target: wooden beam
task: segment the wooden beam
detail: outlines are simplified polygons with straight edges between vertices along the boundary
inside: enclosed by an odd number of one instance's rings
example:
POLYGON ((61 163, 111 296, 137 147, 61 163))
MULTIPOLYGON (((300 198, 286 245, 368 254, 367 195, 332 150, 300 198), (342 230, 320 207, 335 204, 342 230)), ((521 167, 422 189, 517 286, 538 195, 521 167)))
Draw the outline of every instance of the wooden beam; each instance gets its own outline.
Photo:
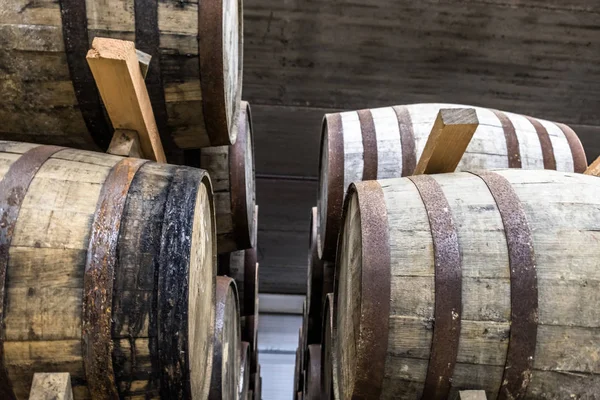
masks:
POLYGON ((29 400, 73 400, 73 396, 70 377, 70 373, 34 373, 29 400))
POLYGON ((457 109, 441 109, 439 112, 422 154, 417 164, 414 174, 432 174, 453 172, 459 163, 475 132, 479 124, 475 110, 471 108, 457 109))
POLYGON ((115 129, 135 130, 139 136, 140 146, 144 157, 159 162, 166 162, 166 159, 156 124, 148 94, 140 67, 138 57, 133 42, 96 37, 93 41, 92 46, 87 55, 87 59, 109 116, 115 129))
POLYGON ((461 391, 459 392, 460 400, 487 400, 486 394, 484 390, 464 390, 466 391, 461 391))
POLYGON ((589 175, 596 176, 600 176, 600 157, 598 157, 595 161, 590 164, 584 173, 584 174, 589 175))
POLYGON ((120 156, 142 158, 142 154, 140 148, 139 137, 136 131, 119 129, 115 131, 107 152, 107 153, 120 156))

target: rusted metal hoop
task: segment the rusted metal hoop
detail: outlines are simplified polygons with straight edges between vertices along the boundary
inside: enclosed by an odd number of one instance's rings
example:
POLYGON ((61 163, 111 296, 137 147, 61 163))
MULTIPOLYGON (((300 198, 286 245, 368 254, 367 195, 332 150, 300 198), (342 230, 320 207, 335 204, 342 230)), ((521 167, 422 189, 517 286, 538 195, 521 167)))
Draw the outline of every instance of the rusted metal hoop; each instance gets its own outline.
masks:
POLYGON ((574 172, 581 173, 585 172, 587 168, 587 158, 583 147, 577 135, 570 127, 565 124, 561 123, 555 123, 561 129, 565 136, 569 145, 571 152, 573 160, 574 168, 574 172))
MULTIPOLYGON (((9 250, 20 210, 22 204, 31 182, 44 163, 53 155, 64 148, 56 146, 39 146, 27 151, 11 164, 8 170, 0 182, 0 231, 0 324, 4 329, 5 304, 6 288, 5 288, 9 255, 9 250)), ((8 373, 3 360, 0 364, 0 397, 11 400, 16 399, 8 373)), ((0 337, 0 360, 4 359, 4 341, 5 337, 3 333, 0 337)))
MULTIPOLYGON (((321 379, 323 400, 334 400, 333 364, 327 366, 327 360, 330 359, 333 363, 333 354, 335 354, 334 349, 326 347, 327 339, 327 333, 328 329, 331 336, 333 336, 335 331, 335 323, 333 319, 334 313, 334 302, 333 293, 330 293, 325 296, 323 311, 323 318, 322 323, 323 329, 323 333, 321 341, 321 379)), ((329 340, 333 345, 333 338, 330 336, 329 340)))
POLYGON ((327 191, 325 199, 321 198, 325 195, 319 189, 319 202, 327 201, 326 211, 319 207, 319 212, 326 212, 326 223, 325 227, 320 226, 322 216, 318 215, 318 255, 322 260, 335 261, 337 240, 341 222, 344 197, 344 144, 342 120, 340 114, 327 114, 323 120, 319 171, 323 171, 323 152, 327 152, 328 172, 326 179, 327 191), (324 148, 325 137, 327 137, 328 147, 324 148))
POLYGON ((82 351, 86 378, 91 397, 119 399, 119 395, 115 380, 112 359, 112 304, 114 271, 117 260, 117 247, 120 227, 129 188, 136 173, 148 160, 125 158, 117 163, 110 171, 102 187, 97 204, 90 235, 84 277, 82 324, 82 351))
POLYGON ((202 106, 206 131, 209 137, 211 146, 235 144, 237 133, 235 129, 239 115, 239 106, 241 99, 243 72, 243 0, 215 0, 213 1, 200 1, 198 8, 198 41, 199 49, 200 79, 202 95, 202 106), (238 44, 238 75, 237 90, 233 99, 235 107, 231 116, 231 125, 227 119, 223 54, 223 5, 224 1, 236 1, 238 5, 238 32, 240 32, 238 44))
POLYGON ((250 160, 251 164, 249 167, 247 160, 247 146, 249 140, 252 151, 254 148, 253 144, 252 121, 249 103, 242 102, 242 109, 238 126, 238 133, 236 143, 229 147, 229 171, 232 219, 235 241, 239 249, 248 249, 254 247, 256 242, 254 235, 254 208, 255 204, 254 197, 254 193, 251 193, 253 199, 252 204, 247 204, 248 186, 248 182, 246 182, 246 168, 252 168, 252 188, 255 188, 255 173, 254 156, 253 152, 250 160), (246 117, 250 128, 246 131, 246 117))
POLYGON ((64 45, 67 62, 78 105, 85 123, 94 143, 102 150, 107 150, 112 138, 112 132, 105 117, 99 93, 94 78, 86 60, 86 56, 89 49, 89 40, 87 20, 86 2, 79 0, 59 0, 61 12, 62 28, 64 45))
POLYGON ((357 111, 361 130, 363 149, 363 157, 364 163, 362 180, 373 180, 377 179, 378 160, 377 137, 372 112, 368 109, 357 111))
MULTIPOLYGON (((361 224, 362 264, 361 278, 359 338, 357 342, 354 390, 352 394, 352 398, 377 398, 381 396, 385 371, 385 362, 387 353, 391 288, 391 259, 387 213, 387 208, 382 188, 378 181, 364 181, 351 184, 348 190, 344 204, 342 221, 345 220, 352 196, 357 194, 361 224)), ((339 280, 339 263, 336 267, 334 291, 334 320, 337 320, 339 280)), ((343 222, 339 237, 341 243, 344 233, 343 222)), ((338 261, 340 259, 342 248, 338 244, 338 261)))
POLYGON ((493 172, 470 172, 483 180, 494 198, 503 222, 508 249, 511 289, 511 318, 509 342, 502 383, 498 396, 498 400, 521 399, 526 395, 534 363, 537 335, 538 313, 538 286, 532 235, 523 206, 510 182, 500 174, 493 172))
POLYGON ((549 135, 546 129, 537 119, 527 116, 525 116, 528 120, 534 127, 538 137, 542 152, 543 159, 544 169, 556 170, 556 162, 552 143, 549 135))
POLYGON ((168 115, 163 83, 160 59, 160 33, 158 21, 158 0, 134 0, 135 32, 135 40, 136 48, 150 55, 153 61, 150 64, 145 80, 148 93, 150 99, 155 120, 157 125, 160 138, 167 156, 167 160, 172 164, 181 164, 183 161, 183 151, 177 147, 171 135, 168 123, 168 115))
POLYGON ((490 109, 494 113, 501 123, 504 133, 507 150, 508 168, 521 168, 522 166, 520 150, 519 143, 515 128, 512 122, 504 112, 498 110, 490 109))
POLYGON ((419 192, 427 213, 434 247, 435 283, 435 294, 434 325, 429 363, 423 393, 423 399, 445 400, 449 394, 453 374, 458 352, 462 313, 462 261, 458 236, 450 210, 450 206, 441 187, 434 178, 428 175, 420 175, 407 178, 413 182, 419 192))
POLYGON ((416 155, 416 147, 412 122, 410 114, 406 106, 394 106, 393 109, 397 117, 400 136, 400 140, 402 152, 402 177, 408 176, 413 174, 416 167, 417 160, 416 155))

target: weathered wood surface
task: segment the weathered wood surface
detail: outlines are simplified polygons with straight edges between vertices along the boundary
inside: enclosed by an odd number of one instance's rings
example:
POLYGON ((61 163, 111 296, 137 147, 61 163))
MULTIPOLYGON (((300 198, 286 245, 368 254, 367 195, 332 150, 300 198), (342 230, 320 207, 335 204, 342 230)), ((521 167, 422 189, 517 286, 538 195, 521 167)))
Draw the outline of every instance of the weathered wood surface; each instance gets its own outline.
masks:
MULTIPOLYGON (((522 204, 531 236, 531 246, 535 254, 539 309, 537 313, 537 340, 531 380, 524 399, 595 398, 600 391, 600 365, 597 359, 600 340, 600 314, 598 310, 600 279, 595 261, 600 254, 596 233, 600 226, 600 182, 594 177, 548 171, 513 170, 497 171, 509 182, 522 204)), ((511 275, 504 224, 497 204, 486 183, 476 175, 465 173, 432 175, 446 198, 459 245, 462 275, 462 308, 458 313, 461 323, 457 361, 452 378, 451 399, 462 389, 484 389, 489 399, 496 399, 502 382, 511 332, 511 275)), ((420 398, 423 392, 435 329, 435 285, 434 247, 428 214, 416 185, 408 179, 381 180, 379 189, 372 183, 372 191, 381 190, 387 214, 387 232, 389 236, 390 273, 389 332, 385 337, 388 341, 382 385, 382 398, 420 398)), ((360 195, 351 197, 345 221, 338 271, 340 284, 337 295, 336 349, 338 386, 341 398, 349 398, 348 389, 360 372, 354 370, 357 354, 362 351, 365 337, 359 334, 359 328, 369 330, 367 321, 360 317, 360 303, 365 304, 373 294, 361 290, 367 283, 360 280, 362 263, 374 254, 362 252, 362 236, 369 225, 358 213, 360 195)), ((371 202, 361 204, 368 208, 371 202)))
POLYGON ((8 0, 0 4, 0 29, 3 39, 0 45, 0 62, 3 72, 0 82, 4 95, 0 103, 0 115, 4 121, 1 138, 75 146, 88 149, 107 149, 112 132, 103 114, 100 100, 84 57, 96 36, 135 41, 136 48, 152 56, 146 82, 169 162, 182 162, 180 149, 227 144, 235 137, 234 126, 240 101, 242 57, 241 1, 225 2, 232 8, 222 9, 215 3, 186 2, 182 3, 157 2, 149 4, 139 0, 129 0, 125 3, 41 0, 32 8, 26 0, 8 0), (222 101, 214 94, 220 84, 222 101), (207 128, 210 123, 214 127, 211 139, 207 128), (211 97, 212 104, 206 105, 206 97, 211 97), (210 76, 209 82, 200 76, 210 76), (232 27, 222 29, 223 24, 232 27))
POLYGON ((35 373, 33 379, 31 389, 29 396, 29 400, 73 400, 73 392, 72 392, 70 375, 67 373, 35 373))
POLYGON ((140 147, 145 158, 155 161, 165 163, 166 159, 148 93, 140 66, 134 42, 98 37, 93 40, 92 47, 86 57, 113 128, 137 131, 140 147))
POLYGON ((476 113, 474 109, 440 109, 439 112, 420 158, 417 163, 414 174, 426 174, 454 172, 457 166, 462 158, 479 124, 476 113))
POLYGON ((214 345, 214 352, 209 399, 216 400, 238 400, 240 377, 241 347, 241 332, 236 285, 234 279, 218 276, 216 286, 216 303, 214 345))
POLYGON ((588 167, 584 173, 587 175, 600 176, 600 157, 599 157, 593 161, 588 167))
MULTIPOLYGON (((205 373, 212 356, 212 335, 214 310, 214 281, 216 274, 215 226, 212 207, 212 190, 208 176, 203 171, 148 162, 127 178, 132 180, 124 194, 121 187, 109 187, 106 181, 133 160, 100 153, 65 149, 56 152, 35 172, 31 183, 20 190, 23 197, 13 233, 3 241, 9 259, 4 268, 6 279, 1 288, 6 299, 2 309, 3 368, 13 386, 8 388, 17 398, 28 398, 34 372, 67 372, 71 374, 74 399, 89 399, 90 380, 99 377, 90 375, 90 361, 83 352, 84 318, 82 308, 91 306, 84 292, 84 283, 90 281, 88 269, 96 259, 86 257, 105 237, 111 239, 116 251, 100 259, 106 271, 115 271, 109 286, 99 288, 91 293, 111 293, 106 353, 96 355, 110 362, 110 370, 100 378, 111 380, 117 393, 124 398, 155 397, 168 386, 172 393, 191 392, 201 395, 208 393, 208 378, 205 373), (123 203, 119 234, 108 231, 103 234, 98 219, 110 213, 110 209, 97 209, 100 200, 112 191, 123 203), (186 354, 186 368, 168 373, 170 363, 183 362, 180 354, 186 354), (174 344, 171 340, 176 330, 181 339, 174 344), (179 319, 170 320, 170 311, 178 313, 179 319)), ((0 142, 0 194, 4 197, 14 194, 2 192, 11 184, 6 174, 22 173, 10 169, 42 147, 14 142, 0 142)))
POLYGON ((240 118, 241 122, 237 128, 237 139, 235 144, 231 146, 221 146, 186 152, 186 164, 203 168, 209 172, 213 181, 217 216, 218 252, 225 253, 254 247, 255 243, 254 230, 254 210, 256 197, 254 165, 254 148, 251 113, 249 103, 242 101, 241 106, 240 118))
MULTIPOLYGON (((323 260, 334 261, 344 193, 350 183, 363 180, 395 178, 414 174, 417 162, 421 158, 440 109, 467 107, 453 104, 427 103, 345 112, 326 116, 321 147, 319 198, 318 202, 319 222, 319 254, 323 260)), ((583 172, 587 165, 582 146, 575 133, 566 125, 502 111, 475 107, 479 125, 456 170, 501 168, 552 169, 568 172, 583 172)))
POLYGON ((471 2, 456 0, 441 3, 437 1, 378 0, 367 4, 345 0, 308 3, 298 0, 277 3, 267 0, 258 0, 245 5, 245 98, 259 104, 348 109, 434 101, 463 103, 521 112, 571 124, 600 125, 596 100, 600 94, 600 58, 596 47, 598 8, 594 2, 529 0, 517 2, 498 0, 471 2), (576 99, 567 93, 577 93, 576 99))

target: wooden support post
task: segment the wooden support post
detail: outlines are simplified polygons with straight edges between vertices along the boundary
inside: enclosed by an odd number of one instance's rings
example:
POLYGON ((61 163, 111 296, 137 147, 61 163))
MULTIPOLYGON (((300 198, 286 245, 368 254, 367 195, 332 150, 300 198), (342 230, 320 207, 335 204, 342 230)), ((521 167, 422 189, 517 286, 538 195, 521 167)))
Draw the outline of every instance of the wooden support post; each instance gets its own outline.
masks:
POLYGON ((29 400, 73 400, 73 396, 70 377, 70 373, 34 373, 29 400))
POLYGON ((486 394, 484 390, 465 390, 459 392, 460 400, 487 400, 486 394))
POLYGON ((438 115, 428 139, 425 147, 416 167, 414 174, 432 174, 453 172, 456 168, 468 146, 479 124, 475 109, 470 108, 459 108, 455 109, 440 109, 438 115))
POLYGON ((115 131, 107 152, 107 153, 120 156, 142 158, 142 153, 140 148, 139 137, 136 131, 119 129, 115 131))
POLYGON ((140 147, 145 158, 159 162, 167 162, 158 132, 147 90, 141 71, 137 54, 133 42, 96 37, 93 41, 92 46, 87 55, 87 59, 109 116, 113 125, 116 130, 121 129, 136 131, 139 137, 140 147))
POLYGON ((593 162, 592 162, 585 171, 584 174, 589 175, 596 176, 600 176, 600 157, 599 157, 593 162))

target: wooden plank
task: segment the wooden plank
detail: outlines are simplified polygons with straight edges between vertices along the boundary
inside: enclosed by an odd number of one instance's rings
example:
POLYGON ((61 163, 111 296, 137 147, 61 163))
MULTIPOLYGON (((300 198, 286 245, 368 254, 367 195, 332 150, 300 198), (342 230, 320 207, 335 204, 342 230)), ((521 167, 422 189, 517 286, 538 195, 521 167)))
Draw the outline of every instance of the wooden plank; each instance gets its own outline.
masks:
POLYGON ((116 129, 108 149, 107 153, 120 156, 142 158, 142 155, 140 147, 139 137, 136 131, 130 130, 116 129))
POLYGON ((438 113, 437 117, 420 158, 414 172, 415 175, 424 174, 447 173, 454 172, 465 152, 479 124, 476 112, 471 108, 466 108, 462 109, 441 109, 438 113))
POLYGON ((29 399, 30 400, 73 400, 73 393, 71 385, 70 373, 34 373, 29 399))
POLYGON ((95 38, 92 44, 92 49, 88 52, 87 59, 99 89, 102 98, 114 128, 133 130, 138 133, 143 155, 152 160, 166 163, 166 159, 146 87, 144 82, 133 42, 102 38, 95 38))
POLYGON ((600 96, 600 53, 591 44, 596 43, 598 8, 591 4, 574 0, 545 2, 534 0, 515 2, 500 0, 469 2, 454 0, 445 2, 380 0, 367 3, 348 0, 311 2, 296 0, 275 3, 270 0, 256 0, 245 5, 245 40, 244 97, 253 103, 351 109, 433 101, 471 104, 518 112, 572 124, 600 125, 596 99, 600 96))

